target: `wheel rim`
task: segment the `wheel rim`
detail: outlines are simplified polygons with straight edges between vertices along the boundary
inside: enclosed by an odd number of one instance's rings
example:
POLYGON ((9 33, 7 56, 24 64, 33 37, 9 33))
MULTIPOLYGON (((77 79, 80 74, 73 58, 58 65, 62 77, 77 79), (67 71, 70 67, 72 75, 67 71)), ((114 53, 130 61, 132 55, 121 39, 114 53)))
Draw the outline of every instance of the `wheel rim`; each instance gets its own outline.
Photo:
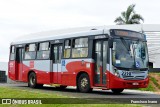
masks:
POLYGON ((86 87, 87 89, 88 82, 89 81, 85 78, 84 77, 81 81, 81 88, 85 89, 86 87))
POLYGON ((35 83, 35 77, 33 76, 31 76, 30 81, 31 85, 34 85, 35 83))

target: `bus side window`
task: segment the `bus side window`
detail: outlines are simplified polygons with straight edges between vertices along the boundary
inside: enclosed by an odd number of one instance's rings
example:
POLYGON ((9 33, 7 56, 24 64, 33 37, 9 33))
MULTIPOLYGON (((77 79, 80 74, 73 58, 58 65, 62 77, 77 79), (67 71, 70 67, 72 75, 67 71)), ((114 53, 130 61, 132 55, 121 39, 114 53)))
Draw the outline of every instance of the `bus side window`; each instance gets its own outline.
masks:
POLYGON ((10 51, 10 60, 15 60, 15 46, 11 46, 10 51))
POLYGON ((64 58, 69 58, 70 57, 71 49, 71 40, 65 40, 64 53, 64 58))
POLYGON ((72 54, 72 58, 85 57, 89 56, 88 55, 88 38, 77 38, 79 39, 74 39, 73 42, 72 54))
POLYGON ((35 59, 36 55, 36 44, 27 44, 25 47, 25 59, 35 59))
POLYGON ((59 63, 61 63, 62 55, 62 46, 59 46, 59 60, 58 58, 59 63))
POLYGON ((42 42, 44 43, 39 43, 39 48, 37 52, 37 59, 49 59, 50 49, 50 43, 48 42, 42 42))

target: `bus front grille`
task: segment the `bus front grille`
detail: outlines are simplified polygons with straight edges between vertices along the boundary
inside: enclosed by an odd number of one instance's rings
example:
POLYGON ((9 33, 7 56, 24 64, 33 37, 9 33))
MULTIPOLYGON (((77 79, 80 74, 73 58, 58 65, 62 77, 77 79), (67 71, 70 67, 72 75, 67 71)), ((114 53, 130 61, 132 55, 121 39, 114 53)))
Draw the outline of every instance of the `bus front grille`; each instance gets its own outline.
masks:
POLYGON ((144 76, 123 76, 123 79, 128 80, 142 80, 146 77, 144 76))

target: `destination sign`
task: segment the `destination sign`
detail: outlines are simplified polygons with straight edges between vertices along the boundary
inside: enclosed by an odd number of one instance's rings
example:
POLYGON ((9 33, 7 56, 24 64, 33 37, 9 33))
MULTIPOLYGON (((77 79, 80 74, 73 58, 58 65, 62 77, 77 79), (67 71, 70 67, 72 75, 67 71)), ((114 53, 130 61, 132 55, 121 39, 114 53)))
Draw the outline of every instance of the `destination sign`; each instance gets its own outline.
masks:
POLYGON ((55 43, 59 43, 60 41, 59 40, 55 40, 55 43))
POLYGON ((132 37, 138 38, 145 39, 144 35, 140 33, 131 31, 119 30, 114 30, 115 35, 121 36, 132 37))
POLYGON ((51 43, 62 43, 63 41, 59 39, 60 40, 55 40, 51 43))
POLYGON ((18 47, 22 47, 22 45, 18 45, 18 47))
POLYGON ((94 39, 99 39, 106 38, 106 36, 104 35, 99 35, 94 37, 96 38, 94 39))

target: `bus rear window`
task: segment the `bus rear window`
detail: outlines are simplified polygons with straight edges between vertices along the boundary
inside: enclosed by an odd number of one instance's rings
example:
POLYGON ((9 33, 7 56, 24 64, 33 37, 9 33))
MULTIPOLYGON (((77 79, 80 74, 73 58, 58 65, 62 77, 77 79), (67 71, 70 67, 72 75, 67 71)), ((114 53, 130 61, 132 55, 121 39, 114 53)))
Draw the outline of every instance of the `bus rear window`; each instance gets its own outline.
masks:
POLYGON ((15 60, 15 46, 11 46, 10 51, 10 60, 15 60))

